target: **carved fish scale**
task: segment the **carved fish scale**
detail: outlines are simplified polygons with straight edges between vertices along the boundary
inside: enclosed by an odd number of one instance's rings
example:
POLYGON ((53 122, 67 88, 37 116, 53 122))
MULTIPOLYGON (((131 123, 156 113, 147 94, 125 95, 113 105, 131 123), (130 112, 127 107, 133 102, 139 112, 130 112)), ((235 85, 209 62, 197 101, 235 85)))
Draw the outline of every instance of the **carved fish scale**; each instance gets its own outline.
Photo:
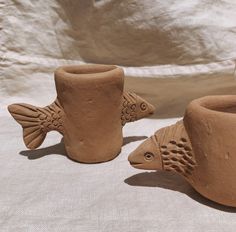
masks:
POLYGON ((181 174, 186 177, 190 175, 194 169, 196 163, 189 138, 184 127, 182 120, 175 124, 161 129, 156 132, 154 136, 159 148, 162 159, 163 169, 170 171, 175 171, 181 174))

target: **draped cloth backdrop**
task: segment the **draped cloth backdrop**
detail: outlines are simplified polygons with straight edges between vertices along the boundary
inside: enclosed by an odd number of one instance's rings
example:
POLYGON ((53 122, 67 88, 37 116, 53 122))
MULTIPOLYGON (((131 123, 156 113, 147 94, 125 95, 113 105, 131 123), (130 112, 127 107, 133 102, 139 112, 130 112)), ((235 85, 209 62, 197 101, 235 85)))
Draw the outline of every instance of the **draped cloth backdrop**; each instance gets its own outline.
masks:
POLYGON ((134 0, 0 0, 0 179, 0 231, 151 231, 234 231, 236 224, 235 210, 215 204, 201 197, 180 177, 174 174, 150 172, 132 169, 127 160, 128 155, 146 136, 150 136, 157 129, 175 122, 182 115, 187 104, 193 99, 201 96, 213 94, 235 94, 236 26, 236 2, 227 0, 148 0, 142 1, 134 0), (40 150, 26 152, 21 136, 21 129, 8 114, 6 105, 16 102, 25 102, 43 107, 52 102, 56 95, 53 76, 53 72, 59 65, 80 64, 86 63, 117 64, 125 69, 125 88, 136 92, 147 99, 157 107, 156 113, 152 119, 146 119, 124 126, 124 144, 121 154, 114 160, 105 164, 87 165, 76 163, 66 158, 63 143, 59 134, 51 133, 40 150))

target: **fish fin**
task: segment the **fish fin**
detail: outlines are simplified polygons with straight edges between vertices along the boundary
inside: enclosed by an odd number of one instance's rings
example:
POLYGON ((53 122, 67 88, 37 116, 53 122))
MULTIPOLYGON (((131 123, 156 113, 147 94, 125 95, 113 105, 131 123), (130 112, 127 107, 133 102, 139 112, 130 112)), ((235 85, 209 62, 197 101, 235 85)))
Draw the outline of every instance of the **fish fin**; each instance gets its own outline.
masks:
POLYGON ((33 106, 28 104, 13 104, 8 106, 8 110, 14 119, 22 126, 23 130, 23 136, 24 142, 27 148, 31 149, 35 149, 41 145, 45 138, 47 133, 42 130, 39 117, 40 111, 39 113, 38 107, 33 106))

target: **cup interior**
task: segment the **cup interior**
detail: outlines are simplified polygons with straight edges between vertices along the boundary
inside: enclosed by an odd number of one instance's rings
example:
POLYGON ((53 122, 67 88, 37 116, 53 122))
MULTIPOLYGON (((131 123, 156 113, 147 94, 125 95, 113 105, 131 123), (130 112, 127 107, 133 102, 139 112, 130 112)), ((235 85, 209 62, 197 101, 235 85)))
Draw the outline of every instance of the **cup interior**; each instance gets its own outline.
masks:
POLYGON ((234 96, 213 96, 209 98, 207 98, 199 104, 205 108, 212 111, 224 113, 230 113, 235 114, 236 112, 236 97, 234 96))
POLYGON ((117 68, 116 66, 110 65, 81 65, 79 66, 65 66, 63 67, 63 71, 69 74, 90 74, 103 73, 108 72, 117 68))

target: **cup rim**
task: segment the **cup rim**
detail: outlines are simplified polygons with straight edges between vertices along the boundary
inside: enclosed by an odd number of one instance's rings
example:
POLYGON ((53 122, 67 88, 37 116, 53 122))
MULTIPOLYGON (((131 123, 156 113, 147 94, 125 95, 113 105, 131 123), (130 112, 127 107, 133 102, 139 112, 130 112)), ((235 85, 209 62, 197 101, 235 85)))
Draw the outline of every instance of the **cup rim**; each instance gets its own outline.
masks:
POLYGON ((102 74, 110 72, 116 69, 118 69, 118 67, 114 65, 93 64, 92 64, 88 64, 90 65, 74 65, 62 66, 56 69, 56 72, 59 72, 64 74, 73 76, 84 75, 102 74))
POLYGON ((196 99, 191 102, 187 108, 187 111, 191 112, 191 111, 195 109, 196 110, 203 111, 206 113, 220 115, 228 115, 235 116, 236 118, 236 95, 209 95, 211 96, 207 96, 200 98, 196 99))
POLYGON ((90 64, 86 65, 76 65, 62 66, 56 69, 55 74, 55 79, 56 83, 59 79, 66 81, 71 80, 69 81, 84 83, 88 82, 88 83, 96 81, 96 83, 105 83, 108 81, 112 82, 117 80, 118 79, 122 78, 121 79, 123 83, 124 74, 123 69, 114 65, 93 64, 90 64))

